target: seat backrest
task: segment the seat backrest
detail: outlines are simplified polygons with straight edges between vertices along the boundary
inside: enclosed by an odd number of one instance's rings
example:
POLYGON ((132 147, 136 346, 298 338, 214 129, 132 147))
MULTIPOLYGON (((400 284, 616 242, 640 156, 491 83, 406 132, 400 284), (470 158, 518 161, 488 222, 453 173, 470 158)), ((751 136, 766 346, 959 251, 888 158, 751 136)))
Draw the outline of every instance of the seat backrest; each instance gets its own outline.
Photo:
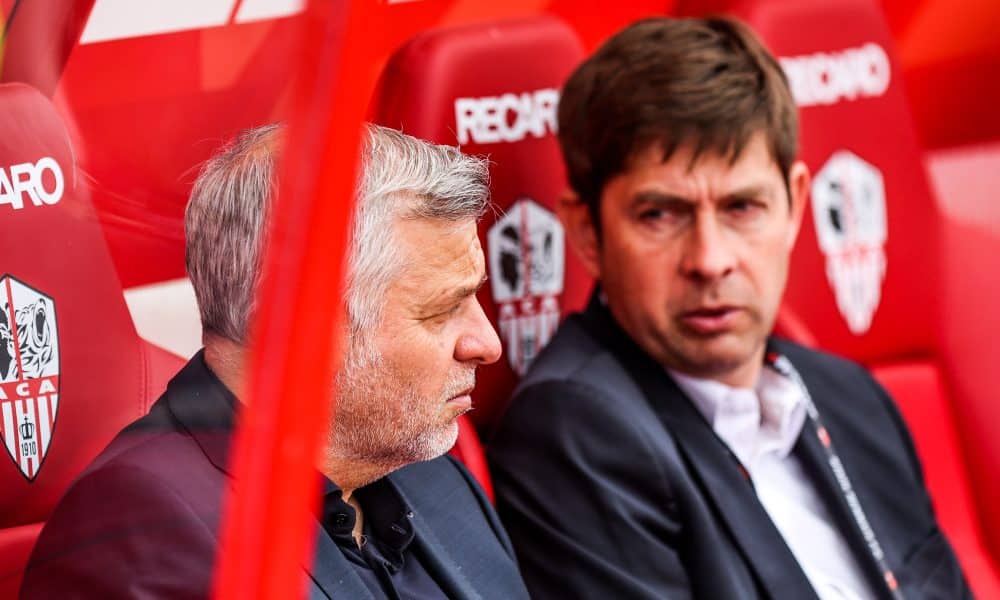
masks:
POLYGON ((913 432, 940 521, 949 535, 978 594, 988 598, 1000 593, 1000 581, 982 533, 982 511, 977 516, 962 440, 966 432, 956 426, 956 400, 949 392, 940 350, 941 309, 939 285, 943 251, 940 213, 930 190, 887 24, 875 0, 780 0, 687 1, 681 9, 684 14, 732 13, 749 22, 779 58, 801 111, 801 156, 813 174, 811 199, 793 255, 789 283, 782 310, 807 326, 813 342, 824 349, 866 363, 894 396, 913 432))
POLYGON ((1000 505, 1000 488, 995 475, 1000 472, 1000 421, 997 417, 997 389, 1000 385, 1000 372, 997 368, 999 354, 992 342, 1000 337, 1000 311, 995 309, 1000 299, 1000 271, 997 267, 997 257, 1000 253, 1000 204, 995 202, 996 174, 1000 168, 1000 143, 956 148, 937 152, 927 157, 931 175, 945 218, 942 288, 942 345, 949 386, 960 401, 956 415, 963 431, 979 507, 985 516, 986 538, 991 545, 994 556, 1000 556, 1000 522, 995 507, 1000 505))
POLYGON ((385 69, 373 107, 373 120, 423 139, 461 147, 464 152, 490 158, 492 198, 500 212, 486 215, 479 227, 490 279, 478 297, 501 335, 504 355, 497 364, 481 369, 475 394, 476 410, 470 414, 481 431, 488 431, 506 402, 518 378, 550 338, 563 315, 583 306, 592 282, 566 246, 563 230, 553 210, 566 185, 556 134, 559 90, 584 53, 573 31, 554 17, 538 17, 433 30, 417 37, 398 50, 385 69))
POLYGON ((47 98, 24 84, 4 84, 0 86, 0 220, 0 432, 4 456, 0 458, 0 597, 13 597, 38 530, 70 482, 124 425, 145 413, 181 360, 141 341, 135 333, 99 224, 89 202, 87 187, 77 171, 74 154, 61 118, 47 98))

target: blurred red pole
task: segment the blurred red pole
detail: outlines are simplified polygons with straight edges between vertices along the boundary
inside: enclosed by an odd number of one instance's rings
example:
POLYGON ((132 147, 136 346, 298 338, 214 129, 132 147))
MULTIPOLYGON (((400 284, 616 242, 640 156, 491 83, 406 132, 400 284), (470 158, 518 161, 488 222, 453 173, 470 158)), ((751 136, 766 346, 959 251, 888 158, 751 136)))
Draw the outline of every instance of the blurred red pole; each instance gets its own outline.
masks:
MULTIPOLYGON (((334 347, 334 331, 342 317, 340 307, 343 259, 351 209, 361 126, 378 72, 369 62, 379 41, 371 29, 377 0, 346 2, 313 0, 302 17, 305 21, 298 100, 285 144, 279 195, 275 209, 253 339, 248 405, 240 417, 233 450, 234 492, 226 499, 215 591, 217 598, 245 600, 300 597, 306 585, 302 564, 311 564, 314 529, 310 510, 318 495, 315 461, 331 412, 333 360, 339 350, 334 347)), ((298 57, 290 57, 290 69, 298 57)))

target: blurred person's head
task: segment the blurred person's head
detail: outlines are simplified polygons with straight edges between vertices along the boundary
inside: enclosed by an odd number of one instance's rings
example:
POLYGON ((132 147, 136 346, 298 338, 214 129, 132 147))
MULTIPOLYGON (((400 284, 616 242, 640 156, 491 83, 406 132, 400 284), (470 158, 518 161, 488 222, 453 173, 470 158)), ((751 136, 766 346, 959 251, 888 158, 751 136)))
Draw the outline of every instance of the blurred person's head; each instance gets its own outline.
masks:
POLYGON ((780 65, 745 24, 726 18, 690 19, 655 18, 637 22, 616 34, 574 71, 564 88, 559 109, 559 136, 571 187, 560 207, 571 240, 590 272, 599 280, 614 318, 645 351, 667 368, 736 385, 752 385, 785 287, 790 253, 797 234, 809 184, 806 166, 797 160, 798 112, 780 65))
MULTIPOLYGON (((361 167, 356 188, 354 218, 347 256, 345 295, 346 321, 343 358, 336 371, 336 406, 325 459, 331 465, 368 465, 337 483, 348 488, 363 485, 369 479, 409 463, 436 457, 451 448, 457 436, 457 417, 470 409, 476 367, 498 359, 501 344, 474 295, 486 277, 476 223, 489 205, 488 172, 485 162, 450 147, 430 144, 390 129, 368 124, 363 135, 361 167)), ((263 242, 276 190, 276 162, 282 143, 282 128, 271 125, 244 132, 205 165, 194 186, 186 214, 187 266, 198 300, 203 325, 206 360, 239 397, 242 375, 226 377, 226 371, 241 369, 260 276, 263 242)))

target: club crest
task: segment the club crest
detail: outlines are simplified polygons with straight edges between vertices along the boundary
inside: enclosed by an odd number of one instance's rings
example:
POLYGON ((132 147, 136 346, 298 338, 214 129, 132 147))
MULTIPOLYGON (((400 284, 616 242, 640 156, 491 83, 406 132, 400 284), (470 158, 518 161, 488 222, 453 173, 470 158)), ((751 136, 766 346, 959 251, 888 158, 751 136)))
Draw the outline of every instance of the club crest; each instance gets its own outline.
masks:
POLYGON ((31 482, 35 479, 43 463, 52 439, 59 403, 59 350, 54 301, 50 297, 7 274, 0 278, 0 434, 7 453, 24 476, 31 482))
POLYGON ((554 214, 530 199, 522 198, 511 206, 505 215, 492 226, 487 235, 491 290, 498 309, 498 327, 508 361, 515 373, 523 375, 535 357, 551 338, 559 322, 560 310, 558 299, 564 288, 565 254, 564 233, 562 226, 554 214))
POLYGON ((838 308, 852 334, 861 335, 868 330, 881 299, 881 291, 887 265, 884 247, 887 237, 887 221, 884 184, 882 174, 877 168, 851 152, 843 150, 834 153, 817 174, 812 187, 812 207, 818 242, 826 258, 826 272, 828 280, 835 293, 838 308))

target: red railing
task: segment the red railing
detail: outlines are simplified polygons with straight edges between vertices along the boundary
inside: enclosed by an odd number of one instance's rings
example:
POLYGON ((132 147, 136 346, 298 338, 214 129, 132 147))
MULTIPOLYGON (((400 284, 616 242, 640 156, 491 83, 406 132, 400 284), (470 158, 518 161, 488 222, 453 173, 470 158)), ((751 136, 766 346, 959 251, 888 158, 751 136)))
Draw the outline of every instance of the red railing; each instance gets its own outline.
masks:
POLYGON ((341 319, 341 289, 344 246, 350 218, 360 129, 375 80, 374 66, 356 58, 369 55, 379 39, 372 35, 369 13, 376 8, 375 1, 335 2, 316 0, 306 9, 297 104, 286 140, 279 191, 265 263, 258 318, 254 330, 248 405, 242 413, 235 441, 234 464, 235 488, 227 499, 216 579, 216 597, 228 599, 287 598, 299 596, 305 588, 304 564, 309 564, 314 534, 309 499, 317 498, 316 457, 329 422, 332 397, 331 368, 338 351, 335 334, 341 319))

